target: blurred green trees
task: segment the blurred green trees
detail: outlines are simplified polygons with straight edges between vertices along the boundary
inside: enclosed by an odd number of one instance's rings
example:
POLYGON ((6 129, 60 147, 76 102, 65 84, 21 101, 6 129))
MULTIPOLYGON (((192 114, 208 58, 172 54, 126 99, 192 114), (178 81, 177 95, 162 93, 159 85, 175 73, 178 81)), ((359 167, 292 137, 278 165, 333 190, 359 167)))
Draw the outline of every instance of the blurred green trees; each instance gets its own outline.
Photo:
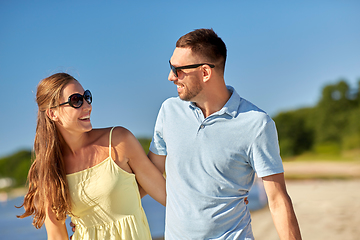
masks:
POLYGON ((360 79, 356 89, 351 89, 345 80, 341 80, 337 83, 332 85, 328 85, 323 88, 321 98, 315 107, 298 109, 294 111, 282 112, 277 115, 273 118, 277 126, 282 157, 288 157, 301 154, 305 152, 311 152, 318 154, 336 155, 347 150, 360 149, 360 79))
POLYGON ((24 186, 26 182, 28 171, 30 169, 31 163, 31 151, 26 150, 22 150, 10 156, 0 159, 0 178, 9 178, 13 180, 14 181, 12 187, 24 186))

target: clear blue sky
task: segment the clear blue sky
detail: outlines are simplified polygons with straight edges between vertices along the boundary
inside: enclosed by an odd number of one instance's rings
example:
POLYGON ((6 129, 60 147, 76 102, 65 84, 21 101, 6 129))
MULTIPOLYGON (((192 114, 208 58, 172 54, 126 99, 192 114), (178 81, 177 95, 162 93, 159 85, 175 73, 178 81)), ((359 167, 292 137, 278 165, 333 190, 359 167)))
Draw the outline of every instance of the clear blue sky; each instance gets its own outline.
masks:
POLYGON ((2 0, 0 4, 0 157, 11 153, 22 148, 32 148, 35 132, 37 107, 35 101, 36 86, 40 80, 56 72, 68 72, 80 81, 85 89, 90 89, 93 94, 92 124, 94 128, 120 125, 129 129, 138 137, 151 135, 160 104, 168 97, 177 95, 176 86, 167 80, 169 70, 168 61, 179 37, 197 28, 213 28, 228 46, 228 56, 225 77, 227 84, 234 86, 240 95, 249 100, 273 116, 278 112, 316 104, 325 85, 336 82, 341 78, 346 79, 353 88, 360 77, 360 1, 352 0, 287 1, 283 0, 263 1, 169 1, 60 1, 36 0, 32 1, 2 0))

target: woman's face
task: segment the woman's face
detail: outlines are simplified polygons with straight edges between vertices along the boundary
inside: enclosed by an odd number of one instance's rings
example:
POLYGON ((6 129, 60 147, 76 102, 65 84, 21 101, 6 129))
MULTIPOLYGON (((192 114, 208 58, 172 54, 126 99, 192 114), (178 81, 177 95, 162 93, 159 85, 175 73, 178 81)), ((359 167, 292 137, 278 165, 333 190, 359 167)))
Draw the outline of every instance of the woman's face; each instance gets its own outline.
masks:
MULTIPOLYGON (((83 99, 83 103, 81 107, 75 108, 67 104, 57 107, 55 110, 57 116, 57 120, 56 122, 57 126, 71 132, 86 132, 91 131, 92 127, 90 119, 90 115, 92 110, 92 106, 83 99)), ((84 90, 80 83, 76 82, 77 81, 73 81, 65 86, 61 95, 59 104, 63 103, 68 102, 69 98, 72 94, 78 93, 82 95, 84 94, 84 90)))

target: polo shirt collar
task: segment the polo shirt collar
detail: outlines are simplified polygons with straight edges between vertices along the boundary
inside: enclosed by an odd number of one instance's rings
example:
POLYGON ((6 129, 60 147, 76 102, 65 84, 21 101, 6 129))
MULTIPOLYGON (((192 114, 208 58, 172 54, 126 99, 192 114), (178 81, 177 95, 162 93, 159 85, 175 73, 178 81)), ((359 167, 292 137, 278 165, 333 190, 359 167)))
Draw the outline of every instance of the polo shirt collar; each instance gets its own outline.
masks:
POLYGON ((230 86, 227 86, 227 88, 231 93, 231 95, 229 99, 222 109, 218 112, 220 114, 218 115, 225 114, 225 113, 233 117, 235 117, 237 114, 239 108, 240 102, 240 97, 234 88, 230 86))
MULTIPOLYGON (((216 113, 213 114, 220 115, 227 114, 233 117, 235 117, 237 114, 239 107, 241 99, 240 97, 234 88, 230 86, 227 86, 227 88, 231 93, 231 95, 229 99, 223 107, 223 108, 216 113)), ((194 102, 189 102, 189 107, 193 109, 197 109, 198 108, 194 102)))

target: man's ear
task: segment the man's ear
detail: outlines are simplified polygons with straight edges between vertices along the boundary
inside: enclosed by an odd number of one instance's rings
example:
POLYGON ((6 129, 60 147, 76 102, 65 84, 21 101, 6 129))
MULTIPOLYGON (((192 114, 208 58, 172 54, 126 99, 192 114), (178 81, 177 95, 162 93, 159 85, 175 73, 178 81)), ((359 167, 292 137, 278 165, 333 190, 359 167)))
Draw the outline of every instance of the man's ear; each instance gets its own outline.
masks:
POLYGON ((210 67, 211 66, 205 65, 201 68, 203 68, 202 72, 203 76, 203 82, 207 82, 211 77, 212 73, 213 74, 212 70, 213 71, 210 67))
POLYGON ((49 109, 46 110, 46 115, 53 121, 58 121, 58 119, 57 112, 54 110, 49 108, 49 109))

